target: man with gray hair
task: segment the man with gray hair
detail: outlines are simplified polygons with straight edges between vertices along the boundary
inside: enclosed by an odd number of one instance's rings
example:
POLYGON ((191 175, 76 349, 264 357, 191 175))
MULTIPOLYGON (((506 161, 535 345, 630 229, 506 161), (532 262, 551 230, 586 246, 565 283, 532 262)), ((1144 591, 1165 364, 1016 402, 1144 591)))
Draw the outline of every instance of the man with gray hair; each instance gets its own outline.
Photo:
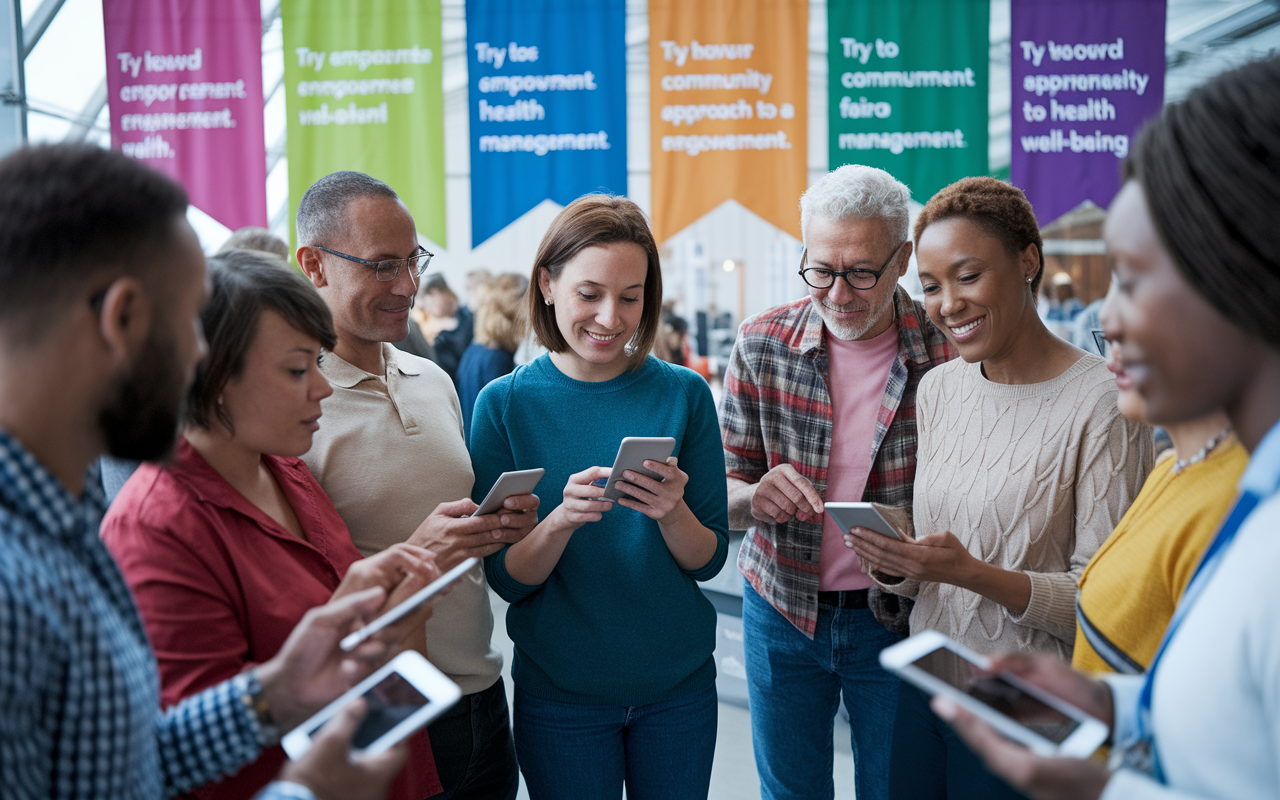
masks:
MULTIPOLYGON (((432 256, 419 245, 413 217, 390 186, 363 173, 342 170, 320 179, 302 196, 297 213, 297 264, 313 283, 333 314, 337 345, 323 354, 320 366, 335 392, 323 401, 320 427, 303 459, 346 522, 356 547, 367 556, 405 540, 433 551, 439 568, 446 571, 470 556, 483 557, 526 535, 537 522, 537 498, 530 495, 508 498, 502 512, 470 517, 478 507, 470 498, 474 481, 460 405, 451 379, 433 362, 398 350, 390 344, 405 339, 418 282, 432 256)), ((463 576, 448 595, 438 599, 426 630, 429 659, 463 689, 464 699, 432 723, 429 735, 445 800, 514 800, 518 790, 518 775, 501 672, 502 656, 491 644, 493 618, 481 565, 463 576)))
POLYGON ((843 531, 824 514, 823 501, 869 501, 910 510, 916 462, 916 388, 924 373, 955 355, 944 336, 898 283, 910 260, 907 187, 882 170, 850 164, 825 175, 802 196, 800 204, 805 251, 799 268, 809 296, 764 312, 742 322, 726 374, 720 412, 726 461, 730 527, 747 531, 737 562, 744 577, 744 644, 754 747, 763 800, 832 798, 833 723, 842 691, 850 719, 858 800, 885 799, 898 681, 878 666, 878 651, 900 639, 907 622, 896 597, 876 593, 856 554, 843 544, 843 531))

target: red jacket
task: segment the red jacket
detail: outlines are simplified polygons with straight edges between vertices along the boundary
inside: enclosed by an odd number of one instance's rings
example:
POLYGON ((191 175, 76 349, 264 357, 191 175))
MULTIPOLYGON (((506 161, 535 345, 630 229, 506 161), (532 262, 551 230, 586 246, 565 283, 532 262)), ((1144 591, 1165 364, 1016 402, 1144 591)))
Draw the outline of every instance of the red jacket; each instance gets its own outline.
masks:
MULTIPOLYGON (((180 438, 174 462, 166 467, 144 464, 129 478, 102 522, 101 536, 115 557, 134 596, 159 664, 163 702, 167 705, 223 681, 275 655, 308 609, 326 603, 350 565, 362 557, 351 541, 347 527, 302 460, 263 456, 307 536, 300 540, 256 507, 222 478, 185 439, 180 438)), ((410 760, 388 795, 395 800, 421 800, 442 791, 425 730, 412 737, 410 760)), ((200 798, 249 798, 276 776, 286 757, 277 745, 234 775, 192 793, 200 798)))

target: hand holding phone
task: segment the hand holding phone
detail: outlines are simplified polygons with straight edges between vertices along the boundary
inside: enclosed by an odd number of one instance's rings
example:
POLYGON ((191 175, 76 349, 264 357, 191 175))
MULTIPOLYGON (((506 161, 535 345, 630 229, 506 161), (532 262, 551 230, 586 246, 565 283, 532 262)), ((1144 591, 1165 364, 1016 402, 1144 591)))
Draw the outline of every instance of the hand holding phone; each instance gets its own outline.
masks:
POLYGON ((899 541, 907 541, 913 538, 909 535, 910 521, 905 514, 894 514, 896 510, 878 503, 856 502, 826 502, 824 506, 826 512, 845 534, 853 527, 863 527, 899 541))
POLYGON ((513 496, 531 494, 534 490, 545 472, 541 467, 533 469, 502 472, 476 510, 469 516, 481 516, 502 510, 506 499, 513 496))
POLYGON ((342 639, 339 645, 343 651, 351 652, 363 642, 378 632, 416 610, 442 590, 471 570, 479 561, 475 558, 468 558, 436 580, 365 626, 342 639))
POLYGON ((643 462, 647 460, 665 462, 674 450, 676 440, 672 437, 625 437, 621 443, 609 476, 604 485, 605 491, 601 498, 615 501, 628 496, 617 487, 617 482, 624 481, 623 472, 630 471, 660 481, 663 477, 643 467, 643 462))
POLYGON ((457 702, 461 695, 460 688, 415 651, 405 651, 283 737, 280 744, 291 759, 300 759, 311 749, 314 736, 325 723, 356 699, 364 699, 367 711, 351 739, 351 755, 353 759, 375 758, 423 726, 457 702))

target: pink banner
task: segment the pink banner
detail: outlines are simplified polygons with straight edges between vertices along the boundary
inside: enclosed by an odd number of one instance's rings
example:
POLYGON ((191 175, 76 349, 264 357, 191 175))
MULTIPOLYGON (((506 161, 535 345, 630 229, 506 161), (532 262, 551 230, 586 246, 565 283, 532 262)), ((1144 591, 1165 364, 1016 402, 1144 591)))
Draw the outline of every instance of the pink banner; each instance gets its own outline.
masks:
POLYGON ((267 226, 266 163, 264 138, 260 0, 103 0, 112 146, 178 180, 187 190, 193 205, 232 230, 248 225, 267 226))

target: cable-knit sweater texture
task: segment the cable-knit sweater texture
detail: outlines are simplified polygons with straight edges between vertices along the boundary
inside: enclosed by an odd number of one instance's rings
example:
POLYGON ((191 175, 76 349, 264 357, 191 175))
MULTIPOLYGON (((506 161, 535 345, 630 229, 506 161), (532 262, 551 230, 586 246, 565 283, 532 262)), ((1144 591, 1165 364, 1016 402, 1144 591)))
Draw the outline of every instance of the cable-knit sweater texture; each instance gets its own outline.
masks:
POLYGON ((980 652, 1019 651, 1049 652, 1070 661, 1075 633, 1074 602, 1078 578, 1094 552, 1102 545, 1137 495, 1154 461, 1151 427, 1129 421, 1118 413, 1116 384, 1102 359, 1088 353, 1056 378, 1032 385, 995 384, 983 377, 980 364, 957 360, 932 370, 920 383, 918 398, 919 451, 913 510, 916 537, 949 530, 978 558, 1003 569, 1026 573, 1031 579, 1030 603, 1020 615, 974 592, 946 583, 906 581, 882 587, 917 598, 910 622, 911 633, 935 629, 980 652))

